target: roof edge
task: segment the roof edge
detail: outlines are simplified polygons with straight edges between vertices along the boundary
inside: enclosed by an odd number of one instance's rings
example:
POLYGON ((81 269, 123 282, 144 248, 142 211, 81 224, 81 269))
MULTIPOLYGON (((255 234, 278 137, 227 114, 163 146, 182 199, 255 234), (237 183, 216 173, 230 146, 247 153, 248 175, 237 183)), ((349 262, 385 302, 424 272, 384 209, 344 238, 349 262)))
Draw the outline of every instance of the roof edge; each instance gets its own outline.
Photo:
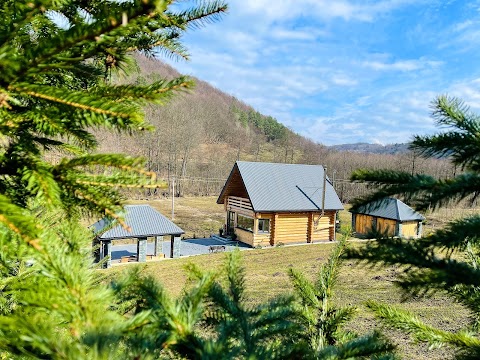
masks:
POLYGON ((247 186, 245 185, 245 181, 244 181, 242 173, 238 164, 239 161, 236 161, 235 165, 236 165, 239 171, 240 176, 244 187, 248 197, 248 201, 249 200, 252 207, 253 212, 260 212, 256 210, 254 205, 252 201, 252 199, 249 193, 247 186))
MULTIPOLYGON (((227 179, 225 182, 225 183, 216 202, 218 204, 223 204, 223 199, 227 186, 231 180, 232 177, 236 166, 237 168, 237 162, 235 162, 234 166, 233 166, 227 179), (222 202, 221 200, 222 198, 222 202)), ((243 182, 243 179, 242 180, 243 182)))

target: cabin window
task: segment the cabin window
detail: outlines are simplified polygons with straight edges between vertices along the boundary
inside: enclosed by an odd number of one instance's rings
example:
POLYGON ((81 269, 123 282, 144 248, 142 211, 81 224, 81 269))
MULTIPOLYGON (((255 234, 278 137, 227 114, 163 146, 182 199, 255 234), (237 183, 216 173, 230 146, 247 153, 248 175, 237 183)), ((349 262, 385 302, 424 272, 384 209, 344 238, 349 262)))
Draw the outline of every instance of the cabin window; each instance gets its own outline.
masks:
POLYGON ((249 217, 238 214, 237 217, 237 227, 245 230, 253 232, 254 223, 254 219, 249 217))
POLYGON ((269 219, 258 219, 258 232, 263 233, 269 233, 269 219))

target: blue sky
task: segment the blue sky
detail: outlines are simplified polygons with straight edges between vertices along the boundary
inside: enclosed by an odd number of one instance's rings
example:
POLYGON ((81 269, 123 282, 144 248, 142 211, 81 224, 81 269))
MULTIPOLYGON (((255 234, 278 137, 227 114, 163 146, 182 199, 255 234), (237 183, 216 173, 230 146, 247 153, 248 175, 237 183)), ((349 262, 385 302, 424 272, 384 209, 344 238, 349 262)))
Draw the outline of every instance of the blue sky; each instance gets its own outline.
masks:
POLYGON ((228 13, 220 22, 187 32, 184 41, 191 55, 191 61, 168 61, 182 73, 195 76, 244 101, 265 115, 270 115, 296 132, 326 145, 359 142, 389 144, 409 141, 413 134, 429 134, 439 131, 430 117, 430 104, 436 95, 446 94, 462 98, 473 110, 480 111, 480 1, 400 0, 359 1, 355 0, 294 0, 230 0, 228 13))

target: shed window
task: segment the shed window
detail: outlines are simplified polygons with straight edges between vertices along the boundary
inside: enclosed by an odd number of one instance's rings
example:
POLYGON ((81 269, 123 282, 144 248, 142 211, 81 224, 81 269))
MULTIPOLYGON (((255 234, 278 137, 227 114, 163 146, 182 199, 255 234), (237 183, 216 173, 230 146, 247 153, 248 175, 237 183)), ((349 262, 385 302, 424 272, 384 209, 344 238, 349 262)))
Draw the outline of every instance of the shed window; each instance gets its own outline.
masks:
POLYGON ((269 219, 258 219, 258 232, 265 233, 269 233, 269 219))
POLYGON ((254 223, 254 219, 249 217, 238 214, 237 217, 237 227, 245 230, 253 232, 254 223))

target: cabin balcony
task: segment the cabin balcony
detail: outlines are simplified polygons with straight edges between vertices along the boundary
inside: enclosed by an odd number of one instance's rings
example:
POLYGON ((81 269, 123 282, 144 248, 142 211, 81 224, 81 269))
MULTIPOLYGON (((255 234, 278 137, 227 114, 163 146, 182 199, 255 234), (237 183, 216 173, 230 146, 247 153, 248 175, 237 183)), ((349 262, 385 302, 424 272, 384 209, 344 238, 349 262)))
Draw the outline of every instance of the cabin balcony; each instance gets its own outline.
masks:
POLYGON ((244 198, 233 196, 229 196, 226 203, 226 210, 250 216, 254 215, 253 209, 250 201, 248 198, 244 198))

